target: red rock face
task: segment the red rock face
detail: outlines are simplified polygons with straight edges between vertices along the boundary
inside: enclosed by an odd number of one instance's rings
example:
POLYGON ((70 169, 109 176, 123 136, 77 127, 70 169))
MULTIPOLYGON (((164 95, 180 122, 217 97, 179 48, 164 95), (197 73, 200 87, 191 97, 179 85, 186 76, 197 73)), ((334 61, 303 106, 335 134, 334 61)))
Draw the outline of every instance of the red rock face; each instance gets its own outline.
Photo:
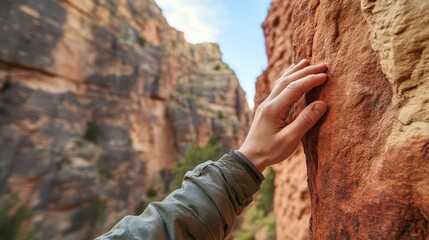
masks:
MULTIPOLYGON (((318 239, 429 239, 429 231, 429 132, 428 77, 429 16, 428 3, 419 1, 400 2, 388 1, 326 1, 311 0, 295 2, 291 19, 293 32, 292 42, 295 62, 305 57, 313 63, 327 62, 329 79, 326 84, 306 95, 296 107, 301 108, 316 99, 321 99, 329 104, 329 110, 320 123, 306 135, 303 141, 306 158, 311 204, 310 238, 318 239)), ((272 6, 282 7, 285 14, 291 10, 287 4, 275 1, 272 6)))
POLYGON ((295 0, 282 1, 274 0, 270 9, 267 17, 263 25, 264 33, 266 41, 266 48, 269 64, 268 68, 258 79, 256 85, 255 108, 267 97, 275 81, 279 76, 282 71, 292 64, 293 60, 292 37, 292 24, 290 20, 292 15, 292 10, 295 0))
MULTIPOLYGON (((302 239, 308 239, 308 231, 310 212, 310 199, 307 181, 305 156, 301 146, 291 157, 273 168, 276 172, 275 186, 274 205, 276 221, 276 235, 277 239, 291 240, 302 239)), ((293 61, 293 49, 292 42, 293 26, 291 20, 294 0, 288 1, 282 1, 278 0, 273 2, 266 20, 263 25, 265 36, 268 60, 269 64, 268 68, 258 79, 256 86, 255 106, 259 105, 268 95, 275 81, 284 69, 288 67, 293 61)))

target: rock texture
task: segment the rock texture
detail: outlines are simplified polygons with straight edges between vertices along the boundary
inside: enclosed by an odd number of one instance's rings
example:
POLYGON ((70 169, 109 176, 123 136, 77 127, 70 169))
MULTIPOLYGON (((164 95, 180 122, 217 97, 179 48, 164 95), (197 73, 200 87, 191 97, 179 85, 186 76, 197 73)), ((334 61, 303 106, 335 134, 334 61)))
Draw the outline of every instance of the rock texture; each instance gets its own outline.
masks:
POLYGON ((107 230, 124 215, 139 213, 135 209, 142 206, 155 191, 162 192, 168 188, 169 169, 194 140, 205 145, 213 133, 225 148, 236 148, 244 138, 249 124, 249 112, 243 92, 233 72, 222 60, 218 45, 210 43, 193 45, 186 42, 181 32, 169 27, 160 10, 153 0, 114 1, 104 0, 55 1, 51 0, 26 1, 7 0, 1 3, 0 16, 0 191, 2 198, 14 193, 31 210, 31 218, 26 222, 24 231, 35 231, 37 239, 88 239, 107 230))
MULTIPOLYGON (((308 239, 308 235, 310 211, 310 198, 307 181, 305 158, 304 152, 301 146, 291 157, 274 167, 276 174, 275 182, 274 211, 276 219, 276 233, 277 239, 291 240, 302 239, 308 239)), ((271 90, 275 81, 281 75, 282 71, 291 65, 294 59, 293 52, 292 37, 293 31, 291 19, 295 0, 289 0, 287 1, 273 1, 267 17, 263 25, 266 42, 266 46, 269 65, 267 69, 258 79, 256 85, 255 108, 267 97, 271 90)))
MULTIPOLYGON (((298 105, 298 110, 315 99, 325 100, 329 106, 329 111, 321 122, 303 139, 306 158, 311 204, 310 238, 317 239, 429 239, 429 117, 429 27, 429 12, 428 3, 424 1, 353 1, 345 0, 336 2, 320 0, 297 1, 293 7, 289 29, 293 29, 292 40, 294 61, 307 58, 314 62, 327 62, 329 79, 325 85, 309 93, 298 105)), ((282 1, 273 1, 273 7, 283 8, 284 13, 290 12, 290 6, 282 1)), ((261 80, 257 83, 269 89, 268 83, 276 79, 261 80)), ((282 201, 276 201, 276 212, 286 211, 282 208, 282 201)), ((265 31, 273 32, 280 25, 270 24, 265 31)), ((276 45, 269 42, 276 40, 267 38, 267 46, 276 45)), ((290 21, 286 15, 280 21, 290 21)), ((280 53, 285 47, 277 49, 280 53)))

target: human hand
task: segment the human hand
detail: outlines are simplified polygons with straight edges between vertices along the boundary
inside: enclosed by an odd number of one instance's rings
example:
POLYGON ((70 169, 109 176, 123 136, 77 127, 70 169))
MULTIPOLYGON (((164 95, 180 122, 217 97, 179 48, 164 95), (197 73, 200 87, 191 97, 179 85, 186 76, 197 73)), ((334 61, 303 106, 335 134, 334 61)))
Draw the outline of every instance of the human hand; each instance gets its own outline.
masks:
POLYGON ((323 72, 327 69, 326 64, 310 65, 308 60, 303 60, 297 64, 293 64, 276 82, 272 91, 265 101, 260 104, 256 111, 254 119, 248 134, 244 142, 239 151, 247 157, 256 167, 261 172, 268 166, 281 162, 292 154, 298 146, 300 140, 308 130, 314 126, 327 110, 327 105, 321 101, 315 101, 305 108, 294 121, 289 124, 286 121, 290 110, 297 101, 307 92, 314 88, 323 84, 327 79, 327 74, 323 72))

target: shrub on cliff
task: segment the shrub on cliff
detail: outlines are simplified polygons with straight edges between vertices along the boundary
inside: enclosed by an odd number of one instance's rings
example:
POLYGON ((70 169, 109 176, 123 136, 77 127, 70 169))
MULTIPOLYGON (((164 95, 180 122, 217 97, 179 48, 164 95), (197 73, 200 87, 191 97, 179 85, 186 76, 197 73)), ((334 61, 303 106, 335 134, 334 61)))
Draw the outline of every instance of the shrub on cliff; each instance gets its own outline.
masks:
POLYGON ((0 239, 21 239, 19 240, 28 239, 33 239, 33 233, 29 232, 25 234, 20 234, 21 228, 24 223, 30 216, 30 212, 28 208, 23 205, 17 195, 13 195, 0 201, 0 239))
POLYGON ((254 205, 250 205, 245 211, 242 217, 242 221, 237 230, 233 233, 234 239, 241 240, 255 240, 257 235, 259 237, 256 239, 272 240, 276 240, 276 224, 274 214, 275 213, 271 212, 267 215, 264 214, 263 210, 259 208, 254 205))
POLYGON ((247 208, 246 208, 237 225, 237 228, 234 234, 235 239, 240 240, 250 240, 255 239, 255 236, 264 236, 263 239, 268 240, 276 239, 276 224, 273 209, 274 187, 275 172, 272 168, 268 168, 265 172, 265 180, 262 184, 259 192, 255 195, 253 203, 247 208))
POLYGON ((199 164, 204 162, 208 160, 215 160, 219 159, 222 155, 222 150, 218 144, 216 138, 212 137, 207 145, 200 147, 197 142, 192 143, 190 148, 188 149, 183 158, 180 162, 175 163, 172 169, 173 174, 174 178, 170 187, 171 191, 181 187, 182 180, 186 172, 191 170, 199 164))
POLYGON ((266 171, 265 177, 265 181, 262 182, 261 187, 259 193, 260 198, 258 200, 257 207, 262 210, 265 216, 269 214, 269 213, 273 211, 274 190, 274 185, 275 173, 273 169, 269 167, 266 171))

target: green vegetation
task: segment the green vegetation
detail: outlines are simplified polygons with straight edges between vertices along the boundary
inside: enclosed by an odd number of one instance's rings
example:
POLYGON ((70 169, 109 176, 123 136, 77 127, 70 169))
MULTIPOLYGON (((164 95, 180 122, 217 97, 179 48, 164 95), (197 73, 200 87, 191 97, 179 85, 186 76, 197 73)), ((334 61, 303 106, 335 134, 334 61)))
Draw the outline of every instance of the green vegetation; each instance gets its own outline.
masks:
POLYGON ((213 70, 218 71, 222 68, 221 67, 219 64, 216 64, 213 68, 213 70))
POLYGON ((86 234, 86 236, 82 239, 92 239, 92 236, 95 234, 97 227, 101 226, 105 221, 107 216, 107 203, 99 198, 95 198, 87 203, 85 207, 82 210, 84 211, 85 217, 85 222, 89 224, 86 234))
POLYGON ((103 222, 105 219, 107 215, 107 206, 106 202, 105 202, 100 199, 94 199, 96 200, 92 200, 89 205, 88 211, 90 218, 93 223, 103 222))
POLYGON ((100 129, 98 125, 96 123, 92 122, 87 122, 87 128, 86 132, 84 136, 85 139, 92 142, 96 144, 99 142, 100 134, 100 129))
POLYGON ((223 113, 224 112, 218 111, 217 114, 217 119, 221 120, 225 119, 225 117, 223 113))
POLYGON ((103 180, 107 180, 112 179, 113 176, 112 175, 110 171, 109 165, 108 164, 105 160, 101 159, 97 162, 97 172, 102 179, 103 180))
POLYGON ((240 230, 234 235, 234 239, 239 240, 254 240, 255 238, 254 232, 250 230, 240 230))
POLYGON ((142 200, 135 208, 135 213, 136 215, 140 215, 146 208, 147 207, 147 203, 146 202, 142 200))
POLYGON ((140 36, 136 39, 136 43, 142 48, 144 48, 146 44, 146 39, 144 37, 140 36))
POLYGON ((80 139, 76 139, 75 138, 74 143, 78 148, 80 148, 84 147, 85 144, 83 139, 79 138, 80 139))
POLYGON ((181 95, 184 95, 186 92, 184 89, 179 87, 179 88, 176 89, 176 92, 181 95))
POLYGON ((130 135, 128 139, 128 144, 127 144, 130 149, 134 149, 133 145, 133 141, 130 135))
POLYGON ((30 216, 30 211, 25 206, 20 203, 20 199, 17 195, 13 195, 9 197, 0 201, 0 235, 2 239, 17 239, 21 240, 26 239, 33 239, 34 235, 32 232, 24 234, 22 237, 19 233, 22 225, 30 216))
POLYGON ((173 190, 181 187, 182 180, 186 172, 191 170, 199 164, 204 162, 208 160, 215 160, 219 159, 222 155, 222 151, 219 145, 218 145, 216 137, 211 137, 209 143, 205 146, 201 147, 196 143, 194 142, 185 154, 184 158, 173 166, 172 171, 174 178, 170 187, 171 190, 173 190))
POLYGON ((67 156, 63 156, 60 161, 61 164, 71 164, 72 162, 67 156))
POLYGON ((243 221, 239 228, 235 233, 235 238, 238 240, 251 240, 255 239, 254 237, 258 231, 264 231, 266 240, 276 239, 275 230, 276 226, 275 221, 273 210, 274 186, 275 172, 270 168, 266 171, 265 180, 262 184, 260 190, 255 197, 255 202, 247 209, 245 211, 243 215, 243 221))
POLYGON ((275 229, 276 227, 274 215, 272 212, 267 216, 265 216, 262 210, 256 207, 251 207, 247 209, 244 215, 244 220, 238 231, 236 231, 234 235, 236 240, 254 240, 256 233, 260 231, 264 231, 265 240, 275 240, 276 236, 275 229))
POLYGON ((155 198, 157 195, 157 191, 155 190, 151 187, 150 187, 147 192, 147 197, 150 198, 155 198))
MULTIPOLYGON (((147 190, 146 195, 147 199, 145 199, 149 202, 144 201, 146 200, 141 200, 138 204, 134 209, 136 215, 140 215, 147 207, 150 202, 156 200, 155 198, 158 196, 158 192, 152 187, 151 187, 147 190)), ((159 196, 162 197, 166 197, 164 196, 159 196)))
POLYGON ((265 179, 261 185, 260 194, 260 198, 258 202, 257 203, 257 208, 261 209, 263 213, 266 217, 269 213, 273 211, 274 190, 274 185, 275 173, 273 169, 272 168, 268 168, 265 177, 265 179))
POLYGON ((58 164, 59 168, 60 169, 61 169, 65 166, 69 165, 73 162, 66 156, 63 156, 60 160, 58 164))

